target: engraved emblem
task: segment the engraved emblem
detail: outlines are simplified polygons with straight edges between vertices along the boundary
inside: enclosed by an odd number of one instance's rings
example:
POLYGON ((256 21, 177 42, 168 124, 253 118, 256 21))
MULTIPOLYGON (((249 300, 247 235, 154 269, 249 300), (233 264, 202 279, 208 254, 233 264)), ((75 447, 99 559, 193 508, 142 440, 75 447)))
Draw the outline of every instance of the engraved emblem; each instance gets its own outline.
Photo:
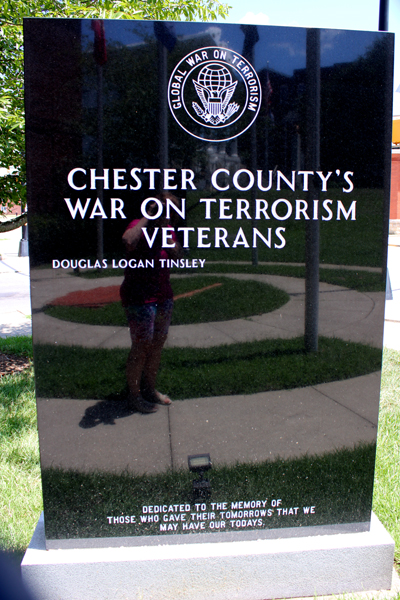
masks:
POLYGON ((193 102, 193 107, 196 112, 205 122, 214 124, 225 123, 233 114, 239 110, 240 106, 235 102, 228 104, 234 92, 237 85, 237 81, 233 82, 231 74, 225 66, 215 63, 202 67, 197 80, 192 81, 205 110, 201 109, 197 102, 193 102))
POLYGON ((199 139, 211 142, 219 142, 232 139, 244 133, 252 124, 258 116, 261 102, 261 86, 255 69, 243 56, 226 48, 216 47, 205 47, 192 52, 180 60, 170 76, 168 88, 168 100, 171 113, 178 124, 189 134, 199 139))

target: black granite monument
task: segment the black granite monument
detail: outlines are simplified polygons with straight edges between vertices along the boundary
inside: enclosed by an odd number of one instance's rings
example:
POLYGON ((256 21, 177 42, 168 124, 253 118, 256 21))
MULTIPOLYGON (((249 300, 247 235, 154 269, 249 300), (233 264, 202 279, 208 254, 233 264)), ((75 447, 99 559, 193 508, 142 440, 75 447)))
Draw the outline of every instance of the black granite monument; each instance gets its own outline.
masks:
POLYGON ((368 530, 371 512, 380 382, 388 208, 393 36, 387 33, 179 22, 30 19, 25 21, 26 135, 34 355, 47 548, 112 545, 167 542, 237 539, 368 530), (149 326, 150 315, 169 299, 169 273, 174 301, 172 321, 164 348, 168 317, 164 313, 149 326), (163 341, 145 353, 141 379, 134 374, 154 325, 163 341), (147 365, 157 360, 161 351, 156 397, 146 377, 147 365), (143 399, 131 391, 139 384, 143 399), (132 240, 140 223, 140 241, 132 240))

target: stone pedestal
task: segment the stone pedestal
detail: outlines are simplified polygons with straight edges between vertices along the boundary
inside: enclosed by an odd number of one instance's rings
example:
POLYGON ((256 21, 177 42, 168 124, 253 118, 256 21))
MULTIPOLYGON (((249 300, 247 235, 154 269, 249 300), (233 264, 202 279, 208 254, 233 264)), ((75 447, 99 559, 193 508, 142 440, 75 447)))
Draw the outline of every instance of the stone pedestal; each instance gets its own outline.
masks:
POLYGON ((370 532, 275 539, 214 543, 205 542, 169 545, 87 549, 45 550, 43 517, 39 522, 22 564, 22 573, 25 584, 42 600, 131 600, 139 598, 145 600, 205 600, 260 600, 268 598, 311 596, 384 589, 390 589, 392 577, 394 542, 376 517, 372 515, 370 532))

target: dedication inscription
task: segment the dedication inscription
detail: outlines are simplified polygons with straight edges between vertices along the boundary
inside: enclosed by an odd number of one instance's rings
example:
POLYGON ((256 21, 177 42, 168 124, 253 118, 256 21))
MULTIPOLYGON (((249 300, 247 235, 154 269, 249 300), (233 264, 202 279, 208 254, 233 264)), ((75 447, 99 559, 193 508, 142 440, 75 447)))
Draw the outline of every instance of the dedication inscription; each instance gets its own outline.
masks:
POLYGON ((385 87, 391 76, 393 38, 386 33, 197 23, 31 19, 25 21, 26 125, 34 353, 47 547, 139 543, 144 537, 151 542, 256 538, 291 532, 355 531, 368 529, 371 509, 379 396, 384 300, 383 245, 387 231, 385 223, 385 87))

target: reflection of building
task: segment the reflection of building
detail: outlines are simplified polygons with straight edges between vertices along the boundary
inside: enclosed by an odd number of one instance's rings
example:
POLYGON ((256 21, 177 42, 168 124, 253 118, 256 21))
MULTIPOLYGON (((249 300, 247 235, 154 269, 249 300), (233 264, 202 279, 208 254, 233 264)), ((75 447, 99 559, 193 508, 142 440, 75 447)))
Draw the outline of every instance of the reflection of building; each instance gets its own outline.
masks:
POLYGON ((391 184, 390 207, 389 234, 400 233, 400 116, 393 116, 392 139, 392 150, 391 173, 391 184))
POLYGON ((398 148, 393 148, 392 151, 391 174, 391 183, 390 206, 390 210, 389 233, 391 234, 400 233, 400 147, 398 148))
MULTIPOLYGON (((222 142, 218 144, 206 144, 206 151, 203 155, 203 164, 199 164, 195 165, 195 172, 199 175, 201 182, 199 188, 207 182, 210 182, 211 174, 216 170, 222 168, 229 170, 232 174, 234 172, 243 166, 238 155, 237 144, 237 140, 235 139, 229 142, 222 142)), ((222 177, 220 181, 224 181, 222 177)))

